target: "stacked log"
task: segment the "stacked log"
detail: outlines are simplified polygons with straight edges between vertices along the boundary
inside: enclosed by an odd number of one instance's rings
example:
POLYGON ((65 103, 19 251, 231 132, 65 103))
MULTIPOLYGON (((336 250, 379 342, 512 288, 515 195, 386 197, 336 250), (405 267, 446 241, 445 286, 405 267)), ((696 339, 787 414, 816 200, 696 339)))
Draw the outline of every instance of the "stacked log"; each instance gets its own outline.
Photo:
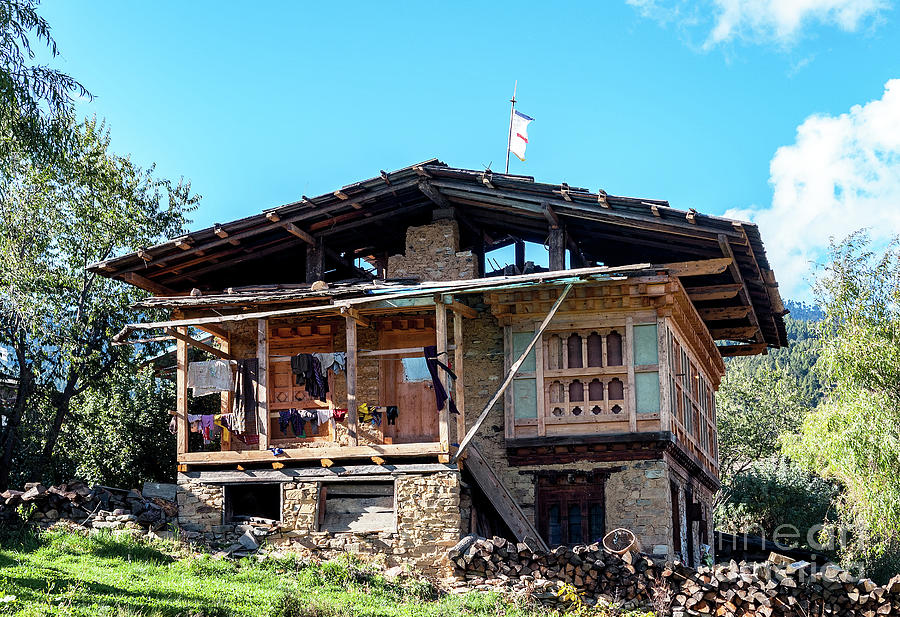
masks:
POLYGON ((552 604, 565 602, 559 591, 568 585, 574 587, 584 603, 613 602, 628 608, 646 608, 677 617, 700 615, 782 617, 833 616, 874 617, 900 615, 900 575, 882 587, 867 579, 860 579, 833 564, 819 570, 806 561, 786 564, 733 562, 695 569, 689 568, 678 562, 668 562, 635 552, 615 554, 598 544, 556 548, 548 552, 535 552, 526 545, 513 543, 501 538, 486 539, 467 536, 449 552, 461 588, 502 589, 552 604))
POLYGON ((157 530, 162 529, 178 515, 176 503, 156 497, 144 497, 138 489, 121 489, 99 486, 90 487, 82 482, 76 481, 48 487, 38 483, 27 483, 23 490, 8 490, 0 493, 0 520, 8 521, 25 515, 30 521, 47 527, 59 521, 70 521, 84 527, 115 529, 127 528, 157 530))

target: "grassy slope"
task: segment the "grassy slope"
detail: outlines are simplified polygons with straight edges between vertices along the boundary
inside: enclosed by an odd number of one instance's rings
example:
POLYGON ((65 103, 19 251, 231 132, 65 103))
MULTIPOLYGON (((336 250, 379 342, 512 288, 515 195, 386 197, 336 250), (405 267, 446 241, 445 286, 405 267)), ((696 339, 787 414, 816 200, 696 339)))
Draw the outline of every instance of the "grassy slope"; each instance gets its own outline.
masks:
POLYGON ((494 594, 470 593, 463 596, 437 596, 429 583, 406 578, 403 583, 389 583, 379 573, 346 561, 309 565, 293 558, 232 561, 214 559, 207 555, 173 556, 174 547, 99 534, 88 537, 58 531, 4 540, 0 553, 0 599, 0 614, 25 615, 122 616, 149 615, 326 617, 339 615, 432 617, 504 615, 508 617, 535 617, 548 611, 523 608, 509 603, 494 594))

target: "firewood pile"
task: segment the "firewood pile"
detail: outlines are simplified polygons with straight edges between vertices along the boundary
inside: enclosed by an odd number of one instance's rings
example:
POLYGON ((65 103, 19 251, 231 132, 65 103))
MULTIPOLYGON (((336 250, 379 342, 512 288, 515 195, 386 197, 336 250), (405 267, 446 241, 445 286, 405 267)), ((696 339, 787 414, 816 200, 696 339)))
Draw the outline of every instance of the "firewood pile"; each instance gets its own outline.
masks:
POLYGON ((533 550, 523 543, 513 543, 501 538, 486 539, 468 535, 449 552, 460 589, 502 590, 528 596, 548 604, 564 604, 571 601, 564 590, 572 585, 586 605, 602 601, 619 603, 625 608, 647 608, 676 617, 707 615, 723 616, 800 617, 832 615, 836 616, 873 617, 900 615, 900 575, 882 587, 867 579, 860 579, 833 564, 817 570, 813 564, 802 562, 727 563, 693 570, 677 562, 668 562, 635 552, 612 553, 598 544, 570 547, 558 547, 546 553, 533 550))
POLYGON ((9 520, 15 517, 27 517, 29 521, 48 526, 60 521, 70 521, 85 527, 100 529, 141 529, 158 530, 163 528, 177 516, 177 507, 174 502, 160 497, 145 496, 137 489, 122 489, 100 486, 89 487, 85 483, 78 481, 47 487, 39 483, 27 483, 23 490, 6 490, 0 494, 0 520, 9 520))

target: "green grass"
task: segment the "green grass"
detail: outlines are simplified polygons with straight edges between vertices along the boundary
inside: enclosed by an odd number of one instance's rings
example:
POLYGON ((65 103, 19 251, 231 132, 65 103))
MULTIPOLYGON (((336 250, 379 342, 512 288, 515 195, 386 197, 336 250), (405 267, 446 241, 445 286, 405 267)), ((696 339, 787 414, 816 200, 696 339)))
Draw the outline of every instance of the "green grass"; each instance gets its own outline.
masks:
POLYGON ((174 544, 152 543, 106 534, 86 536, 60 531, 21 533, 3 539, 0 551, 0 615, 132 616, 138 615, 322 617, 346 615, 362 616, 399 616, 506 615, 510 617, 531 617, 535 612, 510 604, 493 594, 467 594, 463 596, 440 596, 428 582, 407 578, 391 583, 375 570, 356 564, 350 559, 311 565, 293 557, 279 559, 228 561, 205 554, 180 554, 174 544))
POLYGON ((472 592, 464 595, 443 595, 429 581, 405 576, 390 582, 377 570, 349 558, 312 564, 293 556, 279 558, 231 560, 217 559, 208 554, 189 554, 173 543, 151 542, 101 533, 87 536, 60 530, 36 533, 27 531, 0 534, 0 615, 32 616, 43 615, 109 617, 159 616, 209 617, 251 616, 286 617, 454 617, 459 616, 550 617, 556 614, 543 608, 513 603, 497 594, 472 592))

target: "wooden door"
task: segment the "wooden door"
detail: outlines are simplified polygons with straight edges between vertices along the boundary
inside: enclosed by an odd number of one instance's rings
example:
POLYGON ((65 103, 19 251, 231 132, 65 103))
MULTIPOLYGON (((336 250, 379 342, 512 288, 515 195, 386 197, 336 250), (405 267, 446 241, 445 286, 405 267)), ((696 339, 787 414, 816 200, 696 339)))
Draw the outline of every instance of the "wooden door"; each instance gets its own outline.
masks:
MULTIPOLYGON (((422 369, 423 355, 420 351, 396 356, 388 356, 381 359, 379 404, 383 406, 395 405, 399 408, 395 425, 389 425, 384 419, 383 430, 384 437, 395 443, 427 443, 439 441, 439 417, 432 381, 422 369)), ((412 332, 393 331, 381 333, 380 349, 422 348, 435 343, 435 334, 433 330, 412 332)))

